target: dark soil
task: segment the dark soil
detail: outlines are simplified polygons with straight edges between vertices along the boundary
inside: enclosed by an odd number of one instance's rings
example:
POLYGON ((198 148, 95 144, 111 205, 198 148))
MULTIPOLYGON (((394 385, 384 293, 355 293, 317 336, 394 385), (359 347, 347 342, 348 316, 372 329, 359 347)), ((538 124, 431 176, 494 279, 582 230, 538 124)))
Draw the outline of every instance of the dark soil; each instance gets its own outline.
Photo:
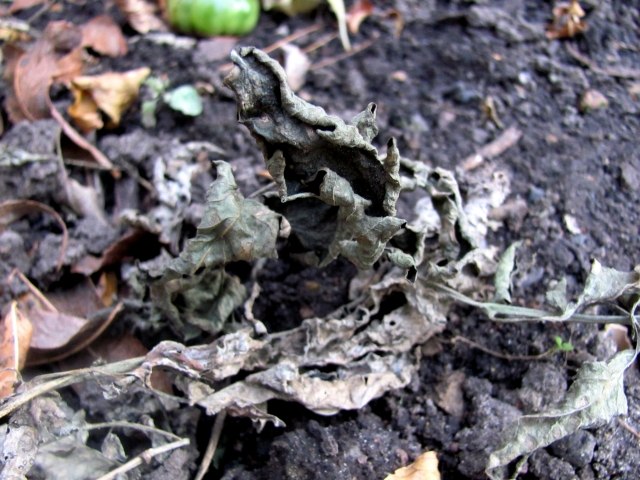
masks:
MULTIPOLYGON (((566 276, 573 292, 583 283, 593 257, 605 265, 628 271, 640 262, 640 159, 638 144, 640 136, 640 2, 583 2, 588 30, 571 40, 547 40, 543 32, 550 19, 552 3, 533 0, 453 1, 390 0, 375 2, 377 10, 397 9, 405 24, 399 36, 392 17, 374 16, 366 20, 352 40, 356 46, 372 42, 365 50, 309 72, 300 96, 343 118, 350 118, 372 101, 378 104, 379 145, 395 136, 403 156, 456 171, 463 160, 513 125, 522 131, 522 139, 492 162, 510 178, 512 190, 500 229, 490 233, 490 242, 502 248, 522 239, 514 295, 516 304, 540 306, 548 282, 566 276), (607 107, 584 111, 579 106, 584 93, 593 88, 608 99, 607 107), (491 121, 482 105, 491 96, 499 122, 491 121), (576 51, 592 63, 576 59, 576 51)), ((287 428, 267 427, 258 434, 249 420, 227 418, 212 479, 380 479, 428 449, 438 452, 443 478, 482 478, 488 453, 496 447, 501 432, 521 412, 538 412, 561 399, 582 361, 611 357, 616 348, 597 326, 493 323, 476 311, 457 307, 439 340, 425 347, 419 375, 406 389, 387 394, 360 411, 319 418, 298 406, 275 402, 268 410, 284 420, 287 428), (513 356, 541 354, 552 346, 555 335, 571 342, 576 350, 537 361, 506 360, 450 339, 460 335, 494 351, 513 356), (463 394, 461 406, 448 405, 439 394, 455 374, 463 394)), ((144 65, 169 78, 172 85, 201 82, 215 86, 202 115, 190 120, 165 108, 158 113, 158 127, 143 134, 138 110, 128 114, 118 131, 98 135, 97 144, 117 164, 131 166, 145 176, 144 157, 172 141, 210 141, 225 151, 245 195, 267 183, 259 174, 265 168, 260 153, 246 130, 237 124, 235 98, 221 83, 223 60, 210 61, 205 41, 188 50, 162 45, 131 33, 127 57, 102 61, 95 70, 123 70, 144 65)), ((629 415, 597 428, 575 434, 532 455, 525 467, 525 479, 636 479, 640 470, 640 439, 630 431, 640 431, 640 379, 636 363, 626 374, 629 415)), ((356 269, 342 260, 323 270, 302 267, 290 258, 269 262, 258 278, 264 293, 254 310, 271 331, 291 328, 303 318, 330 313, 346 301, 348 282, 356 269)), ((255 32, 238 43, 263 47, 300 28, 320 21, 321 30, 298 42, 305 45, 335 28, 330 11, 324 6, 316 14, 292 18, 264 13, 255 32)), ((15 267, 29 270, 26 252, 46 244, 46 231, 57 226, 16 224, 0 235, 1 274, 15 267), (13 232, 31 229, 42 234, 25 246, 13 232)), ((42 164, 34 171, 0 169, 0 198, 33 198, 56 206, 59 201, 45 183, 55 168, 42 164)), ((79 23, 106 9, 122 20, 108 2, 89 2, 81 9, 71 2, 60 13, 45 13, 39 23, 64 15, 79 23)), ((98 253, 114 238, 116 232, 96 231, 76 220, 71 238, 92 237, 98 253)), ((0 142, 19 142, 37 152, 40 136, 30 139, 24 124, 8 128, 0 142)), ((30 275, 45 290, 61 279, 51 275, 52 265, 31 265, 30 275)), ((343 53, 337 40, 311 53, 314 64, 343 53)), ((115 205, 122 189, 104 180, 107 197, 115 205)), ((210 175, 192 197, 200 202, 210 175)), ((202 416, 200 431, 208 438, 209 421, 202 416)), ((144 192, 136 190, 143 206, 144 192)), ((153 336, 144 340, 153 347, 153 336)))

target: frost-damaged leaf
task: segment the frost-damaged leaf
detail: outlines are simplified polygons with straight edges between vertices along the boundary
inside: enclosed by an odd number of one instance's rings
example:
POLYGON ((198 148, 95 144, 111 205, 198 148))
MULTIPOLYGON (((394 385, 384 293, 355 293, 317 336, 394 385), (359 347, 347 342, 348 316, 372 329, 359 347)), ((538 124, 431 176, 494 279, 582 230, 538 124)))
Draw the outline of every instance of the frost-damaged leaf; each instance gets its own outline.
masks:
POLYGON ((232 174, 230 165, 217 160, 216 167, 218 176, 208 190, 205 205, 205 211, 194 238, 190 239, 178 258, 173 259, 158 272, 151 272, 158 279, 151 285, 152 297, 178 326, 186 322, 210 332, 217 331, 230 314, 243 300, 246 291, 237 278, 226 273, 223 268, 226 263, 237 261, 250 261, 262 258, 277 258, 276 241, 280 232, 280 216, 257 201, 244 198, 239 191, 232 174))
POLYGON ((242 414, 247 407, 259 408, 260 404, 272 399, 294 400, 304 405, 309 409, 321 415, 332 415, 342 410, 359 409, 388 390, 400 388, 408 384, 416 368, 413 361, 405 355, 382 357, 370 355, 361 361, 351 363, 348 367, 340 368, 330 374, 317 371, 300 372, 298 366, 291 362, 282 362, 267 370, 253 374, 197 402, 201 406, 205 408, 208 414, 214 414, 224 409, 236 414, 242 414))
POLYGON ((225 81, 237 96, 239 122, 248 127, 263 151, 267 167, 278 187, 278 193, 283 204, 280 208, 291 224, 302 254, 309 262, 325 265, 341 254, 361 268, 370 267, 383 253, 387 242, 403 228, 405 221, 396 217, 396 202, 401 188, 399 173, 399 154, 393 139, 389 142, 386 156, 380 158, 376 149, 370 142, 377 132, 375 121, 376 106, 372 104, 348 124, 297 97, 287 85, 285 73, 279 64, 257 49, 249 47, 230 54, 236 66, 225 81))
POLYGON ((508 435, 504 446, 490 455, 486 472, 493 479, 504 478, 503 468, 519 457, 528 455, 538 449, 543 447, 580 429, 592 427, 617 415, 627 414, 627 403, 623 386, 624 372, 635 359, 637 353, 632 350, 617 353, 609 362, 587 362, 580 368, 574 381, 561 405, 544 413, 522 417, 508 435))
POLYGON ((385 477, 385 480, 440 480, 441 476, 438 467, 438 461, 436 452, 432 451, 427 451, 421 455, 410 465, 400 468, 393 473, 385 477))
MULTIPOLYGON (((568 319, 572 316, 580 309, 591 304, 616 299, 632 289, 637 291, 640 287, 640 266, 633 271, 627 272, 619 271, 613 268, 603 267, 597 260, 593 260, 591 270, 588 276, 583 290, 577 300, 568 304, 560 316, 553 316, 547 318, 558 321, 568 319)), ((555 302, 563 303, 556 292, 552 296, 555 302)))

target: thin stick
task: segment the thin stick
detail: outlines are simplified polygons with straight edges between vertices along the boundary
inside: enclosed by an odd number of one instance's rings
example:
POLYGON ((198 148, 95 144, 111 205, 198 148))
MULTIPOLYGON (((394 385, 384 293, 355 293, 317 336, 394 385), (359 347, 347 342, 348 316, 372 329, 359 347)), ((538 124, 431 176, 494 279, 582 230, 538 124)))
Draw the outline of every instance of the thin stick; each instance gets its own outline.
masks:
POLYGON ((317 70, 332 65, 350 57, 370 47, 377 41, 377 37, 373 38, 354 46, 351 50, 342 53, 333 57, 329 57, 317 63, 313 64, 310 68, 310 70, 317 70))
POLYGON ((424 283, 429 287, 447 294, 452 299, 460 302, 483 310, 489 314, 493 314, 491 320, 503 323, 517 323, 527 321, 572 322, 578 322, 596 324, 601 324, 612 323, 625 325, 629 325, 631 321, 629 315, 599 315, 579 314, 577 313, 566 319, 562 319, 552 312, 525 307, 487 302, 479 302, 445 285, 429 281, 424 283), (496 314, 507 315, 514 318, 497 317, 496 314))
POLYGON ((461 169, 464 171, 469 171, 474 169, 481 165, 484 160, 494 158, 513 146, 519 141, 522 136, 522 131, 513 126, 507 129, 493 141, 483 146, 473 154, 465 158, 461 163, 461 169))
POLYGON ((619 425, 636 437, 636 439, 640 440, 640 432, 639 432, 632 427, 625 421, 621 419, 618 419, 618 421, 619 425))
POLYGON ((461 336, 455 336, 449 341, 452 343, 464 343, 476 349, 495 357, 507 360, 524 360, 522 361, 539 360, 549 356, 557 351, 555 348, 550 349, 540 354, 534 355, 513 355, 502 353, 492 350, 465 337, 461 336))
MULTIPOLYGON (((262 49, 266 53, 270 53, 280 48, 285 45, 293 42, 301 38, 321 29, 323 25, 319 24, 315 24, 310 26, 296 31, 289 35, 262 49)), ((231 61, 218 67, 218 71, 223 71, 230 70, 234 65, 231 61)))
POLYGON ((172 433, 157 428, 139 424, 132 423, 125 421, 112 421, 110 422, 105 422, 92 424, 88 424, 83 427, 83 430, 92 430, 106 428, 129 428, 145 432, 153 433, 166 436, 168 438, 175 440, 182 440, 182 438, 172 433))
POLYGON ((207 472, 213 459, 219 441, 226 416, 226 410, 222 410, 218 414, 214 423, 209 441, 204 456, 194 480, 202 480, 207 472))
POLYGON ((138 467, 143 463, 149 463, 153 457, 157 456, 170 451, 190 444, 190 440, 186 438, 180 440, 163 445, 164 446, 150 448, 135 457, 119 467, 100 477, 96 480, 113 480, 119 475, 125 473, 138 467))
POLYGON ((640 70, 623 67, 600 67, 592 60, 577 50, 575 46, 569 43, 566 43, 566 48, 569 54, 576 60, 586 66, 591 70, 596 73, 619 78, 636 79, 640 78, 640 70))
POLYGON ((38 377, 26 384, 28 390, 8 398, 0 407, 0 418, 5 417, 35 398, 45 393, 59 389, 69 385, 81 382, 97 375, 106 376, 124 375, 139 367, 144 362, 144 356, 113 363, 98 367, 93 367, 46 375, 38 377), (36 383, 40 381, 44 381, 44 383, 36 383))

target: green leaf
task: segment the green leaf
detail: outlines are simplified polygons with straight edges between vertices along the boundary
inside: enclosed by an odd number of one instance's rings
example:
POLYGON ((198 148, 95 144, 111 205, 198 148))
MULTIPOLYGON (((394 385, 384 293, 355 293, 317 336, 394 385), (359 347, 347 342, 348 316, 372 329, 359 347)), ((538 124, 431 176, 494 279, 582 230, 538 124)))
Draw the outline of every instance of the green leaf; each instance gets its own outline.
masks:
POLYGON ((188 116, 199 116, 203 111, 203 103, 201 97, 193 85, 184 85, 165 93, 163 99, 168 106, 174 110, 188 116))
POLYGON ((629 349, 618 353, 609 362, 588 362, 581 367, 562 404, 558 407, 539 414, 523 416, 506 436, 507 440, 501 448, 490 455, 486 472, 493 479, 505 478, 502 469, 518 458, 527 455, 583 428, 589 428, 618 415, 627 414, 627 403, 623 386, 624 371, 632 364, 637 353, 629 349))
POLYGON ((511 297, 510 293, 511 283, 511 276, 515 266, 515 260, 516 252, 522 242, 518 241, 511 244, 505 251, 501 257, 498 264, 494 279, 495 289, 495 296, 494 301, 498 303, 504 302, 511 303, 511 297))

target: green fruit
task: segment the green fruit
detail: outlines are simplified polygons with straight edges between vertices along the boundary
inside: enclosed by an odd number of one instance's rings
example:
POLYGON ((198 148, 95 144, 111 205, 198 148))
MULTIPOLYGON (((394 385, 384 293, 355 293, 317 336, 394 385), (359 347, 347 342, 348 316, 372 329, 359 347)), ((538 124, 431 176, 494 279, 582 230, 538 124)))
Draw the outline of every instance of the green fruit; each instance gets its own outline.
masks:
POLYGON ((260 0, 167 0, 167 15, 170 22, 175 29, 184 33, 191 33, 203 36, 210 36, 231 35, 235 36, 246 35, 254 29, 258 21, 260 10, 260 0))

